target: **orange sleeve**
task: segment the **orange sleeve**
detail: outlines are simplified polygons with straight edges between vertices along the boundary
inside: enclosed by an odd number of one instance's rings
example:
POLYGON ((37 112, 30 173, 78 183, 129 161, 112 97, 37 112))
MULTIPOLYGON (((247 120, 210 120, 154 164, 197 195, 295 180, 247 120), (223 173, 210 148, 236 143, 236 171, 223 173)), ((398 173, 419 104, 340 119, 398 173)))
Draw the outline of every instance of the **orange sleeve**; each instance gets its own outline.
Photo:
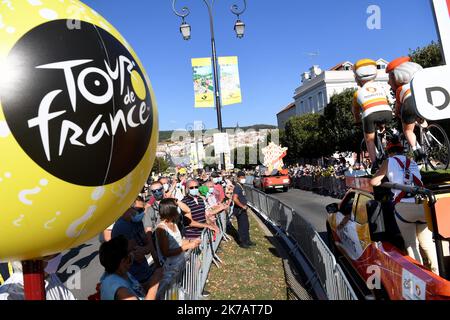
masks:
POLYGON ((398 89, 397 87, 396 94, 396 103, 399 104, 402 102, 400 101, 401 95, 402 87, 401 85, 398 89))
POLYGON ((353 100, 352 104, 353 108, 359 108, 358 97, 358 91, 356 91, 353 96, 353 100))

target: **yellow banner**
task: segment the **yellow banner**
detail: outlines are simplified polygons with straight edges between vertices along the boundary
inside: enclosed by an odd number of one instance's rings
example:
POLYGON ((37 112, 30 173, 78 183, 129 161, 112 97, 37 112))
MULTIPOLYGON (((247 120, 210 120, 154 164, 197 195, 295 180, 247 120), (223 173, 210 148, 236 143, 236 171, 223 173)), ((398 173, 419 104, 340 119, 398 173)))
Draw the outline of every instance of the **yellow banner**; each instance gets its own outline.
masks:
POLYGON ((212 71, 211 58, 197 58, 192 60, 193 75, 195 98, 195 108, 205 108, 214 107, 214 84, 212 71))
POLYGON ((231 56, 229 57, 219 57, 220 75, 220 82, 222 102, 222 106, 228 105, 237 104, 242 102, 242 97, 240 83, 238 64, 238 56, 231 56))

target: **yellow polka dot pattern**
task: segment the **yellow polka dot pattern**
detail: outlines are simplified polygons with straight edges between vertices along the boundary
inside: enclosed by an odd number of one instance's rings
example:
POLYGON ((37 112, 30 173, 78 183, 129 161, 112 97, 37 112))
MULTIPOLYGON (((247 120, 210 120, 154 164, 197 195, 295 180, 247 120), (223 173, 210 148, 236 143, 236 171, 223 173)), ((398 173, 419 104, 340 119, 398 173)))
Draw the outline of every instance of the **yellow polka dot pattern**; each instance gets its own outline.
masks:
MULTIPOLYGON (((153 131, 147 151, 141 161, 132 172, 122 179, 109 185, 93 187, 87 187, 70 184, 49 174, 29 158, 14 138, 7 125, 0 100, 0 261, 31 259, 63 251, 83 243, 94 237, 117 219, 131 204, 146 180, 153 164, 158 136, 158 115, 153 91, 148 77, 144 71, 145 81, 139 76, 133 85, 140 96, 145 95, 145 86, 149 87, 153 108, 153 131)), ((69 19, 68 24, 76 25, 76 20, 84 21, 95 25, 109 32, 128 49, 142 70, 143 66, 130 46, 114 27, 96 12, 79 1, 69 0, 2 0, 0 4, 0 77, 6 77, 4 61, 16 42, 29 31, 39 25, 55 19, 69 19)))

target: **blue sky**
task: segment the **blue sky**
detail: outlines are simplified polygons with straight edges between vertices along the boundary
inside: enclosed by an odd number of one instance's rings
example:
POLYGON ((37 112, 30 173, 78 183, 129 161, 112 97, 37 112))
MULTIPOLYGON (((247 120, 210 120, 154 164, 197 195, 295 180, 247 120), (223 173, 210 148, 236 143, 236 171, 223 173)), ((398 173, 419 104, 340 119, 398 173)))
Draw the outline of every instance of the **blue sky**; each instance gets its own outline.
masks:
MULTIPOLYGON (((217 52, 221 56, 235 55, 239 57, 240 78, 244 103, 225 107, 222 112, 223 126, 234 126, 238 121, 240 126, 260 123, 276 125, 276 113, 293 100, 293 92, 300 84, 300 75, 313 64, 318 64, 323 69, 327 69, 340 62, 347 60, 353 61, 367 57, 375 59, 381 57, 389 60, 408 53, 408 49, 426 45, 437 38, 429 0, 344 0, 340 1, 326 0, 248 0, 248 9, 241 18, 246 24, 246 33, 243 39, 237 39, 233 30, 235 17, 229 10, 232 4, 243 4, 242 0, 215 0, 215 21, 217 52), (370 5, 378 5, 381 9, 381 30, 369 30, 366 25, 369 14, 365 12, 370 5), (320 55, 312 58, 308 53, 317 51, 320 55)), ((211 53, 208 13, 202 0, 178 0, 178 8, 187 6, 192 10, 187 20, 192 25, 192 40, 183 41, 178 29, 182 20, 172 13, 172 0, 83 0, 113 24, 124 36, 133 47, 142 61, 151 80, 158 104, 161 130, 184 128, 197 120, 202 120, 209 129, 217 126, 215 109, 194 109, 194 96, 192 78, 191 58, 208 57, 211 53)))

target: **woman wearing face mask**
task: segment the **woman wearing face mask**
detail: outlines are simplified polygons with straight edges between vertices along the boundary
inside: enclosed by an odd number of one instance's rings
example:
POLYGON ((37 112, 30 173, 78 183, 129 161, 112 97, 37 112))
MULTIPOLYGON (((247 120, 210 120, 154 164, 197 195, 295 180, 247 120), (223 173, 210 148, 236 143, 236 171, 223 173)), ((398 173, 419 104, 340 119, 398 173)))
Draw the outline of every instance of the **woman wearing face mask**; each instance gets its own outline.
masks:
POLYGON ((176 199, 163 199, 159 205, 159 210, 161 221, 156 230, 156 234, 157 248, 161 263, 163 266, 164 276, 160 284, 160 289, 163 289, 173 278, 178 273, 184 268, 186 262, 184 252, 189 250, 194 249, 200 245, 201 241, 197 240, 191 241, 182 239, 182 236, 177 224, 179 217, 179 208, 176 202, 176 199))
POLYGON ((129 251, 129 241, 123 236, 118 236, 104 243, 100 246, 99 255, 100 262, 105 269, 105 272, 100 281, 101 300, 154 300, 159 286, 159 280, 162 276, 162 269, 157 269, 154 274, 155 276, 153 280, 149 285, 147 290, 137 281, 133 275, 129 273, 131 267, 134 261, 134 254, 129 251))
POLYGON ((215 192, 213 181, 209 181, 204 185, 199 188, 200 193, 205 202, 206 210, 206 219, 207 223, 216 226, 216 215, 227 209, 227 206, 222 203, 218 203, 214 194, 215 192))
POLYGON ((223 183, 223 179, 217 172, 213 172, 211 175, 212 180, 214 184, 215 194, 216 199, 218 203, 220 203, 224 201, 225 195, 224 188, 222 184, 223 183))

